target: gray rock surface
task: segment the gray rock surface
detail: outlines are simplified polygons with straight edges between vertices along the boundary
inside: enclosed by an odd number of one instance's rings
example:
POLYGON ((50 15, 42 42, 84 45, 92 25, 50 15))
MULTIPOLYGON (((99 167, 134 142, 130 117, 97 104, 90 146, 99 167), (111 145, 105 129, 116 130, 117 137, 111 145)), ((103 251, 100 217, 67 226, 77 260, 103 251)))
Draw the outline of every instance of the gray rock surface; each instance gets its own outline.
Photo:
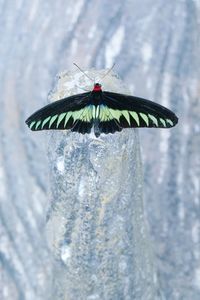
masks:
MULTIPOLYGON (((113 135, 101 135, 99 139, 92 134, 83 136, 77 133, 63 132, 51 132, 49 142, 49 163, 51 167, 51 178, 52 200, 51 207, 49 211, 47 224, 49 245, 54 257, 54 276, 53 299, 81 299, 135 299, 146 300, 157 299, 156 295, 157 291, 156 277, 150 241, 146 232, 146 224, 144 220, 144 214, 142 192, 142 172, 138 131, 129 129, 113 135)), ((56 90, 51 94, 51 99, 58 99, 81 92, 77 86, 91 89, 91 82, 79 71, 69 72, 60 75, 56 90)), ((110 74, 104 78, 103 88, 110 91, 130 93, 120 80, 110 74)), ((86 73, 92 78, 101 78, 107 71, 91 71, 86 73)))

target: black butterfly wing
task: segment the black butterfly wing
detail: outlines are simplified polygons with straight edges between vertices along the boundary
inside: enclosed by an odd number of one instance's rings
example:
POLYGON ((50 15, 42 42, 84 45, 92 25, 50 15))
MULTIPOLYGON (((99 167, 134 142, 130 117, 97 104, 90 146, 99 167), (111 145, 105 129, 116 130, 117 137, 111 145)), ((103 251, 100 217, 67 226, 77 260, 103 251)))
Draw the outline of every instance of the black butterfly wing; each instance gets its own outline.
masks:
POLYGON ((90 133, 93 125, 95 135, 98 136, 102 133, 113 133, 117 131, 121 131, 123 128, 140 127, 148 127, 167 128, 175 126, 179 120, 174 113, 168 109, 151 101, 132 96, 109 92, 105 91, 100 94, 89 92, 72 96, 59 100, 47 105, 34 113, 26 121, 26 122, 30 129, 36 131, 40 130, 59 129, 70 129, 82 133, 90 133))
POLYGON ((87 92, 62 99, 49 104, 37 111, 33 114, 26 120, 26 124, 28 125, 30 129, 34 131, 43 130, 58 129, 62 130, 63 129, 69 129, 83 133, 88 133, 91 131, 93 114, 92 107, 90 104, 91 98, 91 93, 87 92))
POLYGON ((145 99, 132 96, 109 92, 105 91, 103 94, 103 105, 100 106, 100 111, 99 116, 100 122, 99 126, 101 132, 107 133, 115 131, 119 131, 124 128, 141 127, 171 128, 177 124, 178 120, 177 116, 170 110, 161 105, 151 101, 145 99))

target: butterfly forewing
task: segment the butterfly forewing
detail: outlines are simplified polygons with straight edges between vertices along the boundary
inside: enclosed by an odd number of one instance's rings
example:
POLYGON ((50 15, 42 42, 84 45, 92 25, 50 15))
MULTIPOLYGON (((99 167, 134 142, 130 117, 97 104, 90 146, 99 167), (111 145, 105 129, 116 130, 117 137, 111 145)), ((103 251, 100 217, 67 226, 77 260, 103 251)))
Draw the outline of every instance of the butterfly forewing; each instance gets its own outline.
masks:
POLYGON ((120 127, 124 128, 133 127, 148 127, 167 128, 172 127, 176 125, 178 121, 178 119, 174 113, 168 109, 158 104, 151 101, 136 97, 127 95, 123 95, 115 93, 109 92, 103 92, 103 96, 104 102, 106 106, 109 110, 114 119, 120 127))
POLYGON ((86 126, 86 132, 89 132, 89 127, 91 130, 91 123, 92 117, 91 119, 92 114, 90 113, 91 107, 90 103, 91 99, 91 92, 85 93, 69 97, 52 103, 48 105, 37 111, 26 120, 26 124, 27 123, 31 130, 66 129, 73 129, 73 127, 79 126, 80 128, 86 126))

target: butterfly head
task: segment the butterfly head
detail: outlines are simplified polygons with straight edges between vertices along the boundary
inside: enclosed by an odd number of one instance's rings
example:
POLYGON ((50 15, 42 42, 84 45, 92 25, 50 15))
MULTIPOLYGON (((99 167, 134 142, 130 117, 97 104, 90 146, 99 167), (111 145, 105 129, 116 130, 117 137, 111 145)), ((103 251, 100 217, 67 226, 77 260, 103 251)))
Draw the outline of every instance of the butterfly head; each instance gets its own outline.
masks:
POLYGON ((97 92, 101 91, 101 84, 97 83, 94 84, 93 92, 97 92))

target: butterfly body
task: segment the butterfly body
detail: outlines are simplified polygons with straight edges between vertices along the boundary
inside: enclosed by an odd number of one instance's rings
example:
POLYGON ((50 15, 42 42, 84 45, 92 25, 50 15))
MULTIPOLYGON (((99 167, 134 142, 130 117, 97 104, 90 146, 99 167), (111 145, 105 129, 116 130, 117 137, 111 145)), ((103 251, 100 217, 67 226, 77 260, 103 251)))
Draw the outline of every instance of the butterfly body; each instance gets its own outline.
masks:
POLYGON ((68 97, 49 104, 37 111, 26 120, 26 122, 30 129, 36 131, 41 130, 60 129, 58 130, 69 129, 83 134, 90 133, 93 127, 94 132, 97 137, 102 133, 108 134, 120 131, 124 128, 146 127, 167 128, 175 126, 179 120, 174 113, 168 109, 154 102, 144 99, 128 95, 110 92, 106 91, 102 91, 100 83, 95 83, 92 91, 68 97))

